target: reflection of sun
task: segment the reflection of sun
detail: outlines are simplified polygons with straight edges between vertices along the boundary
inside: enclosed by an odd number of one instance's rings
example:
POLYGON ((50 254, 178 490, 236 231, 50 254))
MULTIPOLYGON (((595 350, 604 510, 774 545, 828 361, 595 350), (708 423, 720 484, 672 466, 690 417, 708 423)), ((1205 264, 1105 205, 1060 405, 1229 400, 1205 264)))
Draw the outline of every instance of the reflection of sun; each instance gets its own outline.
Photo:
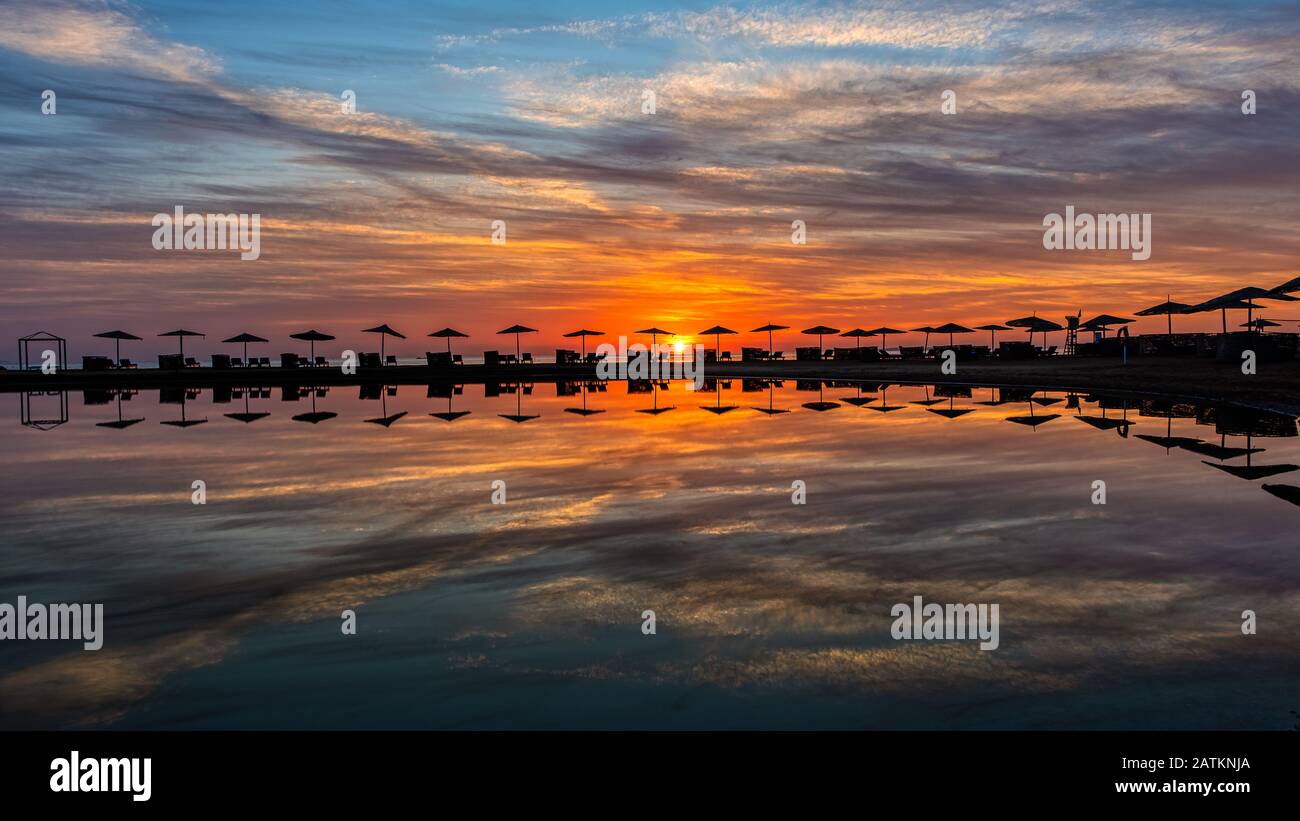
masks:
POLYGON ((674 353, 681 354, 685 348, 684 342, 678 341, 673 344, 674 353))

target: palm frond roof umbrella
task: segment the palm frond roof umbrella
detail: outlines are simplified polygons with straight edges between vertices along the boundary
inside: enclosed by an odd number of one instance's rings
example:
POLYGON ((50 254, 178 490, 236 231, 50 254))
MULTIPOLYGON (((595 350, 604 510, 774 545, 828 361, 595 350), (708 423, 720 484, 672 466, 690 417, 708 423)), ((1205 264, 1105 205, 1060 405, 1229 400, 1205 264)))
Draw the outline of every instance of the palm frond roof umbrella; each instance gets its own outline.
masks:
POLYGON ((245 390, 243 395, 245 407, 243 412, 226 413, 225 416, 247 424, 272 415, 268 412, 251 412, 249 407, 250 391, 245 390))
POLYGON ((585 339, 589 336, 597 336, 604 335, 603 331, 584 329, 579 330, 563 334, 564 338, 574 338, 581 337, 582 341, 582 349, 584 360, 586 356, 585 345, 585 339))
POLYGON ((715 356, 720 359, 720 335, 725 334, 735 334, 738 332, 720 325, 715 325, 698 333, 704 336, 711 335, 715 335, 715 356))
POLYGON ((1252 328, 1256 330, 1261 330, 1266 327, 1280 327, 1281 323, 1263 318, 1257 318, 1252 321, 1243 324, 1239 327, 1252 328))
POLYGON ((115 360, 120 364, 120 342, 124 340, 131 341, 140 341, 141 337, 135 335, 121 330, 114 330, 100 333, 94 334, 95 337, 115 340, 115 360))
POLYGON ((222 340, 223 344, 243 344, 244 361, 247 361, 248 343, 265 343, 270 341, 266 339, 247 332, 244 332, 228 339, 222 340))
POLYGON ((1102 330, 1103 337, 1110 326, 1128 324, 1134 322, 1135 320, 1108 314, 1100 314, 1080 324, 1079 329, 1090 331, 1095 330, 1102 330))
POLYGON ((376 333, 381 335, 381 364, 385 361, 384 358, 386 353, 385 344, 387 336, 392 336, 402 339, 406 339, 405 335, 395 330, 385 323, 373 328, 363 329, 363 332, 370 333, 376 333))
POLYGON ((565 408, 563 412, 572 413, 584 417, 598 414, 605 413, 604 409, 589 408, 587 405, 587 397, 590 390, 590 385, 584 382, 580 384, 579 391, 582 397, 582 407, 565 408))
POLYGON ((1262 489, 1274 496, 1295 505, 1300 506, 1300 487, 1292 485, 1278 484, 1263 484, 1262 489))
POLYGON ((638 334, 648 334, 652 336, 652 346, 657 344, 657 335, 673 336, 672 332, 655 326, 649 328, 636 331, 634 332, 638 334))
POLYGON ((310 342, 310 356, 313 362, 315 361, 314 350, 314 345, 315 341, 330 341, 336 338, 332 335, 317 331, 315 328, 310 330, 288 335, 293 339, 310 342))
POLYGON ((145 421, 144 417, 127 419, 123 418, 122 407, 122 399, 124 391, 117 389, 116 394, 118 419, 105 422, 96 423, 96 426, 119 430, 127 428, 139 423, 145 421))
POLYGON ((955 323, 947 323, 933 329, 935 333, 948 333, 950 337, 950 348, 953 344, 953 335, 960 333, 971 333, 975 330, 955 323))
POLYGON ((1044 344, 1046 344, 1046 333, 1056 331, 1063 330, 1064 326, 1049 320, 1032 315, 1030 316, 1006 321, 1005 324, 1014 328, 1023 328, 1029 332, 1031 346, 1033 334, 1040 331, 1044 334, 1044 344))
POLYGON ((1300 290, 1300 275, 1290 280, 1275 287, 1271 290, 1278 293, 1288 294, 1295 291, 1300 290))
POLYGON ((928 325, 924 325, 917 328, 910 329, 910 332, 915 333, 924 333, 925 335, 923 343, 923 349, 928 351, 928 341, 929 335, 935 332, 935 327, 928 325))
POLYGON ((1007 326, 994 323, 984 325, 976 326, 975 330, 986 330, 990 332, 990 349, 996 348, 996 343, 995 336, 997 331, 1010 330, 1012 329, 1007 326))
POLYGON ((177 337, 179 341, 179 351, 182 356, 184 352, 183 347, 183 341, 185 337, 205 337, 205 334, 183 329, 178 329, 171 331, 158 334, 159 337, 170 336, 177 337))
POLYGON ((751 330, 751 333, 766 332, 769 337, 769 345, 768 352, 770 357, 773 349, 772 334, 775 331, 788 329, 790 327, 782 325, 769 323, 751 330))
POLYGON ((517 324, 496 332, 500 335, 512 334, 516 336, 516 358, 519 358, 521 354, 520 339, 520 335, 524 333, 538 333, 537 329, 517 324))
POLYGON ((839 334, 841 330, 823 325, 817 325, 803 330, 800 333, 807 335, 817 335, 819 340, 819 351, 823 345, 822 340, 825 335, 839 334))
POLYGON ((307 413, 299 414, 291 417, 292 421, 303 422, 315 425, 327 420, 337 417, 338 413, 327 411, 317 411, 316 406, 316 391, 312 391, 312 411, 307 413))
POLYGON ((1175 302, 1167 295, 1166 301, 1139 311, 1135 312, 1135 316, 1151 316, 1166 315, 1167 319, 1167 333, 1172 336, 1172 315, 1178 313, 1185 313, 1191 306, 1183 303, 1175 302))
POLYGON ((841 407, 838 403, 824 400, 824 393, 825 381, 818 380, 819 401, 815 402, 802 403, 802 407, 818 412, 822 412, 841 407))
POLYGON ((1282 301, 1300 301, 1295 297, 1272 290, 1268 290, 1252 286, 1248 286, 1230 292, 1190 307, 1184 312, 1193 313, 1221 310, 1223 317, 1223 332, 1227 334, 1226 309, 1245 309, 1248 313, 1248 323, 1253 317, 1253 310, 1261 306, 1254 305, 1254 300, 1263 299, 1282 301))
POLYGON ((840 336, 846 338, 854 338, 856 341, 856 347, 860 347, 861 339, 875 336, 872 332, 856 327, 848 331, 841 333, 840 336))
POLYGON ((901 334, 906 332, 899 329, 895 329, 887 326, 882 326, 877 328, 868 330, 868 333, 872 335, 877 335, 882 337, 882 349, 887 346, 887 335, 892 334, 901 334))
POLYGON ((469 335, 449 327, 446 327, 437 331, 428 334, 427 337, 438 338, 445 338, 447 346, 447 353, 451 354, 451 338, 468 338, 469 335))

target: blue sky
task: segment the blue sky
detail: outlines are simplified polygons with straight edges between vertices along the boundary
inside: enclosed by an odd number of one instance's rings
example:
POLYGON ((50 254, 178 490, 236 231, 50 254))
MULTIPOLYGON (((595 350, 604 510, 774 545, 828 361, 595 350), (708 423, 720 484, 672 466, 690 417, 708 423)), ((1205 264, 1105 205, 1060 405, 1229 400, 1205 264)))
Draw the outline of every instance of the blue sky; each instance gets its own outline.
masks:
POLYGON ((544 8, 529 3, 17 2, 0 6, 0 149, 3 153, 0 336, 27 333, 32 322, 76 336, 108 321, 151 323, 161 314, 220 333, 242 316, 270 334, 306 323, 448 325, 453 316, 482 327, 524 322, 558 333, 581 325, 776 321, 856 325, 999 321, 1032 311, 1129 313, 1172 294, 1188 302, 1247 284, 1267 287, 1295 275, 1300 89, 1300 12, 1295 5, 1095 2, 683 3, 576 3, 544 8), (253 264, 216 253, 162 254, 149 247, 150 217, 180 204, 192 211, 261 213, 264 256, 253 264), (1123 254, 1045 252, 1042 217, 1072 204, 1081 212, 1152 212, 1156 251, 1140 266, 1123 254), (499 218, 511 226, 507 246, 492 245, 488 225, 499 218), (58 115, 39 112, 43 89, 58 91, 58 115), (810 241, 792 248, 789 225, 805 220, 810 241), (357 114, 340 114, 339 94, 356 91, 357 114), (1259 95, 1254 116, 1239 110, 1245 88, 1259 95), (956 91, 957 114, 941 114, 940 94, 956 91), (641 112, 646 90, 656 93, 656 112, 641 112))

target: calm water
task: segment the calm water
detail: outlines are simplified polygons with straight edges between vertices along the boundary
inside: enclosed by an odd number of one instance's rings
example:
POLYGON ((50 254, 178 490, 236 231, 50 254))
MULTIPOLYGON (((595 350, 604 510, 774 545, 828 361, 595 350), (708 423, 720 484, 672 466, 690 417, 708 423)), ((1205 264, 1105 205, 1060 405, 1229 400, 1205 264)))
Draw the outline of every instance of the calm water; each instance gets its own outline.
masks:
MULTIPOLYGON (((68 393, 68 422, 46 431, 21 425, 23 396, 1 394, 0 601, 104 602, 107 620, 104 650, 84 653, 72 641, 0 643, 0 726, 172 728, 1290 728, 1300 707, 1300 508, 1260 486, 1300 484, 1296 420, 1166 403, 983 389, 951 397, 931 387, 735 381, 695 394, 679 382, 652 393, 629 393, 623 382, 573 394, 543 382, 521 391, 403 387, 368 395, 357 387, 251 396, 143 391, 127 399, 68 393), (917 595, 934 602, 1000 604, 1000 649, 983 653, 973 641, 894 641, 890 608, 917 595), (355 609, 359 634, 342 635, 340 612, 355 609), (1241 612, 1258 613, 1258 635, 1241 635, 1241 612), (192 481, 207 482, 207 505, 191 504, 192 481), (642 610, 656 611, 657 635, 642 635, 642 610), (1092 505, 1094 480, 1106 481, 1107 505, 1092 505), (507 504, 491 504, 492 482, 506 482, 507 504), (806 482, 807 504, 791 504, 794 481, 806 482)), ((32 419, 61 418, 57 397, 30 397, 32 419)))

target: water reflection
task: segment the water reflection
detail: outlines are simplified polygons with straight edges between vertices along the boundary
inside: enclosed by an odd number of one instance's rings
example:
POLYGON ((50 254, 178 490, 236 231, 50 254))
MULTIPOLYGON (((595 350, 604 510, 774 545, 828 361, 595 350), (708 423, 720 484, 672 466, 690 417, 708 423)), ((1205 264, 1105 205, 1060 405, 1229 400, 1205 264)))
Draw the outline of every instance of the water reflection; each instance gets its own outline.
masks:
POLYGON ((1300 460, 1295 418, 1206 405, 1064 392, 745 378, 708 381, 699 395, 675 383, 517 383, 351 388, 162 390, 160 424, 144 424, 155 392, 87 393, 68 422, 45 432, 14 424, 0 429, 7 457, 0 506, 7 546, 0 558, 0 600, 103 601, 109 621, 104 651, 72 652, 56 641, 0 644, 0 723, 5 726, 854 727, 1283 727, 1296 703, 1300 563, 1293 534, 1300 488, 1283 482, 1300 460), (889 607, 916 594, 934 601, 1000 602, 1003 648, 988 654, 961 643, 902 643, 889 640, 889 607), (339 613, 357 609, 361 634, 340 636, 339 613), (1241 610, 1260 613, 1260 635, 1240 635, 1241 610), (655 609, 660 634, 641 635, 640 612, 655 609), (207 482, 208 505, 189 504, 192 480, 207 482), (508 483, 508 504, 490 504, 492 481, 508 483), (807 505, 791 505, 792 481, 807 482, 807 505), (1110 487, 1106 506, 1089 501, 1096 478, 1110 487))

